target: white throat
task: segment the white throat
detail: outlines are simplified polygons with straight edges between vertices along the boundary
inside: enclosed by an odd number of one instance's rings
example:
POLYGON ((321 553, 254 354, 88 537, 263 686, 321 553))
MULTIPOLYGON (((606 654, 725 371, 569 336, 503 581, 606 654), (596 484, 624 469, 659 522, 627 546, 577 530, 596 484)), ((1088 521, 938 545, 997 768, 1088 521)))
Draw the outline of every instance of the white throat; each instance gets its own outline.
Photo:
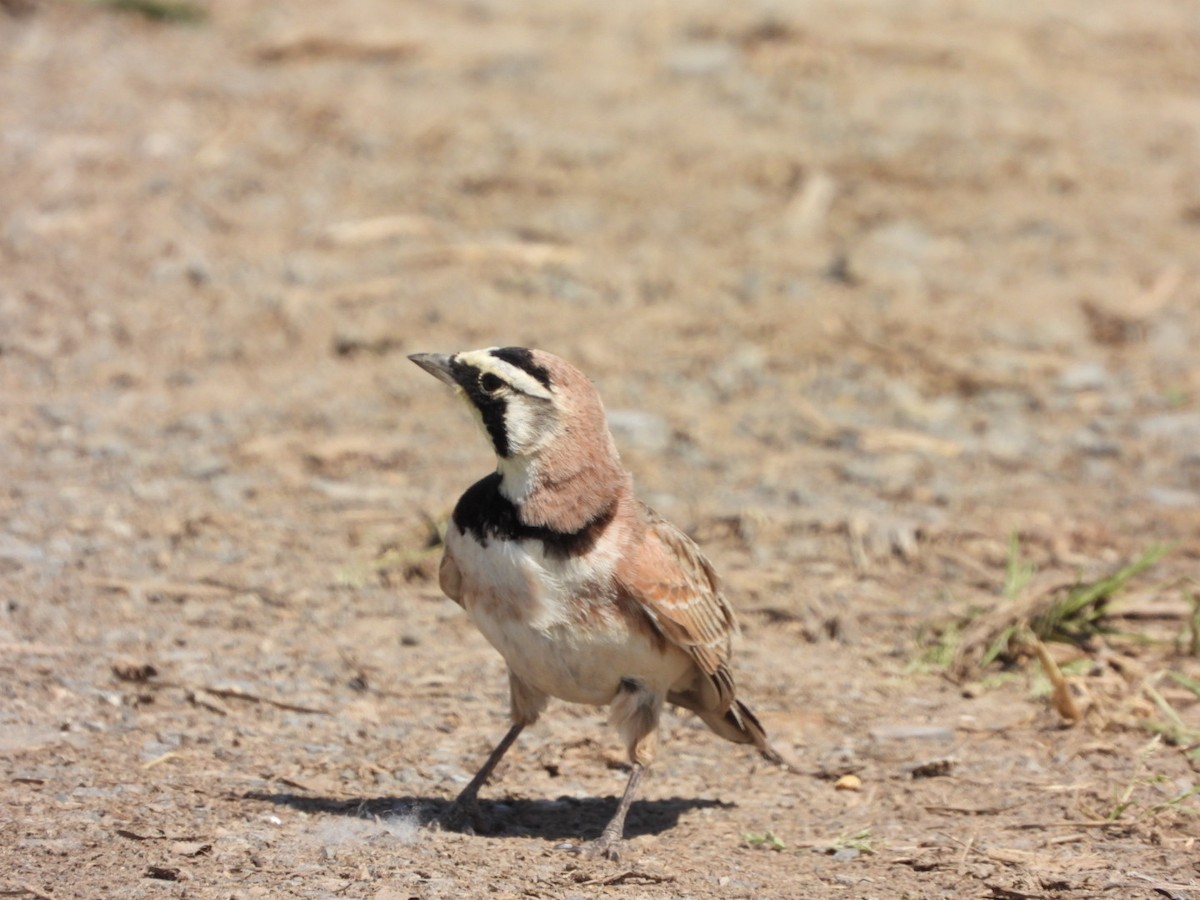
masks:
POLYGON ((538 471, 536 458, 527 456, 517 456, 506 458, 498 458, 498 470, 501 475, 500 490, 501 494, 514 503, 519 505, 525 501, 533 491, 538 471))

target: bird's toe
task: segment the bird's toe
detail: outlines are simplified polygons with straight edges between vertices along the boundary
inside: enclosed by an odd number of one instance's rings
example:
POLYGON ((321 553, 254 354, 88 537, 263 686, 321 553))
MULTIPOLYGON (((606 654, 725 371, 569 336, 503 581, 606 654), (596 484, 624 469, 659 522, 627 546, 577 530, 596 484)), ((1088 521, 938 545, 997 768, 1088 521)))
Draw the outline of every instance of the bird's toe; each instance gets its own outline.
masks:
POLYGON ((582 849, 583 854, 591 858, 600 858, 615 862, 620 860, 623 848, 621 839, 603 833, 599 838, 587 843, 582 849))

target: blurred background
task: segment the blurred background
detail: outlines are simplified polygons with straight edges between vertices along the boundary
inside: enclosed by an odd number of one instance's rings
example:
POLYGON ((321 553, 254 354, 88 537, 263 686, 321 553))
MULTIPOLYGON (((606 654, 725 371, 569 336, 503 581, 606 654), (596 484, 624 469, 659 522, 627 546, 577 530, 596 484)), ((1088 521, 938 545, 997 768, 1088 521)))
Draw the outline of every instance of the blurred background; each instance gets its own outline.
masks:
MULTIPOLYGON (((514 856, 604 821, 609 807, 580 800, 619 789, 601 713, 557 707, 506 763, 493 796, 511 795, 499 833, 536 840, 501 844, 413 830, 423 808, 452 793, 506 726, 503 664, 436 589, 437 534, 460 492, 494 464, 464 412, 404 355, 517 343, 568 357, 597 381, 641 495, 704 543, 742 616, 741 681, 786 750, 823 778, 714 785, 715 772, 751 766, 680 719, 633 831, 644 852, 736 860, 664 870, 679 891, 726 897, 799 878, 813 897, 836 877, 1018 886, 1031 871, 1095 889, 1103 867, 1193 883, 1200 692, 1196 660, 1200 490, 1200 6, 1193 2, 629 2, 246 2, 6 0, 0 7, 0 682, 0 724, 14 818, 0 858, 18 883, 92 888, 157 879, 225 889, 300 880, 369 897, 423 865, 422 896, 461 896, 454 865, 492 859, 492 895, 527 885, 532 865, 514 856), (910 766, 951 757, 961 779, 1017 791, 1026 818, 1107 818, 1127 785, 1123 839, 1092 827, 1064 850, 1023 844, 1019 863, 934 841, 956 822, 942 784, 912 781, 910 766), (1068 676, 1076 714, 1049 699, 1059 682, 1036 654, 1043 639, 1068 676), (733 802, 730 810, 671 805, 678 796, 733 802), (65 875, 62 858, 87 847, 94 862, 65 875), (859 868, 824 871, 830 846, 859 868), (833 791, 846 773, 874 788, 833 791), (1062 629, 1058 601, 1082 598, 1062 629)), ((548 895, 575 883, 559 858, 537 856, 548 895)), ((1006 847, 1002 821, 978 846, 1006 847)))

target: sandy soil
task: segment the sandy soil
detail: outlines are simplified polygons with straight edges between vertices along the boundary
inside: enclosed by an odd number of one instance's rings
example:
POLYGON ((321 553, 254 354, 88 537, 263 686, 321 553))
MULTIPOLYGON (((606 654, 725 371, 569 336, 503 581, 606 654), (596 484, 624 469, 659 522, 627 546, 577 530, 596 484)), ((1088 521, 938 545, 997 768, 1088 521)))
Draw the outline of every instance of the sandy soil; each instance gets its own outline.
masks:
POLYGON ((1200 897, 1200 698, 1187 624, 1200 561, 1200 16, 1195 2, 648 3, 212 1, 198 24, 165 24, 91 4, 0 3, 0 893, 36 897, 678 897, 919 898, 1200 897), (538 345, 574 360, 598 382, 642 495, 698 539, 722 572, 744 627, 736 652, 741 690, 805 775, 777 771, 683 717, 670 717, 620 864, 577 859, 555 845, 597 833, 624 782, 620 749, 600 710, 555 705, 510 754, 485 794, 495 833, 465 837, 427 826, 507 727, 503 663, 436 588, 436 531, 461 491, 493 464, 462 410, 403 354, 499 344, 538 345), (1071 728, 1054 709, 1041 668, 1027 659, 958 675, 946 663, 957 633, 1059 579, 1095 579, 1165 541, 1173 552, 1118 595, 1114 625, 1154 639, 1102 638, 1053 647, 1085 718, 1071 728))

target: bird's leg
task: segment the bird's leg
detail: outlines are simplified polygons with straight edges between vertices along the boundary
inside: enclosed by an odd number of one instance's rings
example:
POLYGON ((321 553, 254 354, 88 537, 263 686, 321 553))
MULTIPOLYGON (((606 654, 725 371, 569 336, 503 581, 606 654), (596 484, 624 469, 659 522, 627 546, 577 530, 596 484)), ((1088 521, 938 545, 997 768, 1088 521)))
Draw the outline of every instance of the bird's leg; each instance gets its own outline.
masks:
POLYGON ((645 767, 640 763, 634 762, 624 793, 614 814, 598 838, 586 845, 585 852, 590 856, 601 856, 614 861, 618 860, 620 855, 620 846, 624 833, 625 821, 637 787, 645 771, 645 767))
POLYGON ((653 761, 656 752, 658 723, 664 700, 664 696, 649 689, 638 679, 628 678, 622 680, 611 709, 610 721, 617 726, 626 740, 632 769, 624 793, 613 816, 598 838, 584 848, 588 856, 601 856, 614 861, 619 858, 626 818, 637 788, 645 771, 653 761))
POLYGON ((486 782, 500 761, 525 727, 535 722, 546 705, 547 696, 524 682, 510 668, 509 672, 511 717, 514 724, 493 750, 480 769, 455 800, 442 820, 443 828, 459 831, 469 828, 484 830, 485 825, 477 800, 478 791, 486 782))
POLYGON ((478 791, 488 779, 497 765, 525 727, 526 722, 517 721, 509 730, 492 751, 487 759, 472 779, 457 797, 442 820, 442 825, 449 830, 460 831, 469 826, 482 830, 482 819, 477 800, 478 791))

